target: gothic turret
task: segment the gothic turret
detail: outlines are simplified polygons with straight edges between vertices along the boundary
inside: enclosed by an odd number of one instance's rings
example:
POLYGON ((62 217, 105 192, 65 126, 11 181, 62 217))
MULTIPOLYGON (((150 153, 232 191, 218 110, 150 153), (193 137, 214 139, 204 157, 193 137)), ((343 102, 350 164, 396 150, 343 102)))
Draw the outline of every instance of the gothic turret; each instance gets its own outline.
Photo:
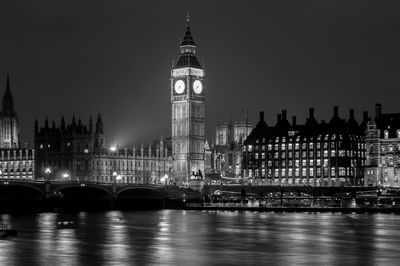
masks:
POLYGON ((174 67, 175 68, 189 67, 202 68, 202 67, 197 58, 195 54, 196 54, 196 45, 192 36, 190 26, 190 17, 188 13, 187 18, 187 24, 185 33, 184 37, 181 42, 180 47, 180 55, 178 60, 174 67))
POLYGON ((10 83, 9 74, 7 74, 6 89, 6 90, 3 97, 2 107, 2 111, 3 115, 7 115, 9 116, 14 115, 15 111, 14 110, 14 101, 11 92, 10 87, 10 83))

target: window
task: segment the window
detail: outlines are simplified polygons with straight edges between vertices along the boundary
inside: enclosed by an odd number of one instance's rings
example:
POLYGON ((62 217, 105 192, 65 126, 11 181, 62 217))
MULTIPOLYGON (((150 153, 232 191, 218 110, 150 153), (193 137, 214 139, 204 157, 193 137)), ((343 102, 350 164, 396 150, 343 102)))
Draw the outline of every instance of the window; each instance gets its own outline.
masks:
POLYGON ((302 176, 305 177, 307 176, 307 173, 305 168, 303 168, 302 171, 302 176))
POLYGON ((321 160, 319 159, 317 159, 317 161, 316 165, 319 166, 321 165, 321 160))
POLYGON ((389 134, 388 130, 385 130, 384 133, 384 138, 387 139, 388 139, 388 132, 389 134))

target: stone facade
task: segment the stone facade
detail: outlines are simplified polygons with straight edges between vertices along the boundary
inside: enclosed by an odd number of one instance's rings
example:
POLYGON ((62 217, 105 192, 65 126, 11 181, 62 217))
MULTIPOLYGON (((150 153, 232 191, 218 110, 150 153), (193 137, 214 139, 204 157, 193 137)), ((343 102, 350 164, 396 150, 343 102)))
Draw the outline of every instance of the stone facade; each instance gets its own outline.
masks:
POLYGON ((35 123, 35 148, 37 152, 36 161, 36 179, 74 180, 107 183, 117 182, 122 183, 155 184, 153 183, 170 182, 168 183, 176 182, 171 177, 172 160, 168 141, 162 139, 153 143, 152 145, 142 146, 138 149, 134 147, 128 148, 107 147, 104 134, 102 118, 99 114, 94 129, 91 117, 89 120, 88 126, 84 125, 79 118, 77 123, 74 115, 71 123, 66 125, 64 118, 61 119, 61 123, 58 128, 53 121, 50 127, 47 118, 43 127, 39 128, 37 121, 35 123))
POLYGON ((205 72, 196 55, 196 46, 192 36, 189 23, 189 19, 187 19, 187 25, 185 35, 180 45, 180 54, 178 59, 171 72, 171 95, 172 117, 172 153, 173 161, 172 174, 179 184, 188 185, 191 180, 202 180, 205 170, 205 72))
POLYGON ((375 109, 375 118, 370 120, 367 125, 366 134, 366 157, 365 178, 364 182, 365 186, 400 187, 400 113, 388 114, 382 114, 382 108, 380 104, 376 104, 375 109))
POLYGON ((0 148, 8 148, 6 149, 15 148, 19 148, 20 144, 19 143, 19 124, 17 114, 14 108, 14 101, 11 93, 9 76, 7 73, 6 89, 3 97, 2 104, 2 109, 0 115, 0 148))
POLYGON ((34 157, 35 159, 34 149, 0 149, 0 178, 3 179, 30 179, 28 180, 34 179, 34 157))
POLYGON ((247 113, 243 113, 242 119, 232 122, 228 122, 224 121, 216 127, 215 145, 212 145, 211 150, 213 151, 212 156, 212 169, 211 173, 219 175, 222 177, 235 178, 239 178, 242 173, 242 148, 244 141, 253 129, 253 125, 249 119, 247 113))

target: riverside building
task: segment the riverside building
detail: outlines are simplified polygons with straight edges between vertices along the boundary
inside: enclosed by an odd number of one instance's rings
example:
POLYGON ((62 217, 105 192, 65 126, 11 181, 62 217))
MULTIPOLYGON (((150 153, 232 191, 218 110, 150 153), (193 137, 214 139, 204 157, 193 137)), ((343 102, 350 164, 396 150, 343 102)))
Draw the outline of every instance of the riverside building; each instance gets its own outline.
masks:
POLYGON ((376 104, 375 109, 375 118, 370 120, 368 123, 366 133, 366 157, 365 178, 364 182, 365 186, 400 187, 400 113, 382 113, 382 108, 381 104, 376 104))
POLYGON ((338 107, 335 105, 332 119, 327 124, 323 121, 317 122, 314 116, 314 109, 310 107, 308 119, 304 125, 298 125, 294 116, 291 124, 287 119, 285 109, 277 117, 277 122, 275 126, 268 126, 264 120, 264 113, 260 111, 260 119, 256 126, 244 142, 243 151, 243 177, 253 183, 268 185, 295 186, 363 186, 363 174, 365 162, 365 140, 364 133, 368 114, 364 113, 364 121, 359 125, 354 117, 354 110, 350 109, 350 118, 346 120, 339 117, 338 107))

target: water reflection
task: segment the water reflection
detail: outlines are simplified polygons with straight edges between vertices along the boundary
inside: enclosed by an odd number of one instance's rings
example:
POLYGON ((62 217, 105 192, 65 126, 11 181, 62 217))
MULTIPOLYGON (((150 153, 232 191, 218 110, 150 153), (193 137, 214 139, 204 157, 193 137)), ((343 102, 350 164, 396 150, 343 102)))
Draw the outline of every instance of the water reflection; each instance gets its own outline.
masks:
POLYGON ((400 216, 379 214, 279 213, 196 211, 162 210, 154 211, 87 213, 65 214, 45 213, 34 215, 0 215, 1 222, 11 224, 19 230, 19 236, 0 241, 0 265, 28 264, 33 265, 72 265, 100 263, 117 265, 126 264, 166 265, 255 264, 279 264, 283 265, 304 264, 319 264, 324 265, 341 264, 394 264, 400 259, 400 255, 397 251, 400 246, 400 216), (57 223, 64 220, 73 221, 74 226, 67 228, 60 228, 57 223))

